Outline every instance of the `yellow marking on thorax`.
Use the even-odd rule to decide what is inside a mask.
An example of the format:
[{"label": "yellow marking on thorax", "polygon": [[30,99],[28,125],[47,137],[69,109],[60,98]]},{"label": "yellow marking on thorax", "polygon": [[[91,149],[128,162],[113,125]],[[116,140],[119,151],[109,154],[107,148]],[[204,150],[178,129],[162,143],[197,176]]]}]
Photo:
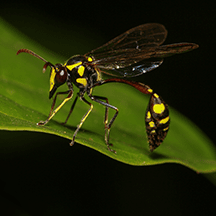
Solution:
[{"label": "yellow marking on thorax", "polygon": [[80,62],[70,65],[66,65],[66,66],[70,71],[76,67],[82,64],[82,62]]},{"label": "yellow marking on thorax", "polygon": [[82,84],[84,86],[88,85],[87,84],[87,80],[84,78],[78,78],[77,77],[76,82]]},{"label": "yellow marking on thorax", "polygon": [[160,98],[159,97],[155,92],[154,95],[156,98]]},{"label": "yellow marking on thorax", "polygon": [[168,122],[169,120],[169,116],[159,121],[159,123],[164,124]]},{"label": "yellow marking on thorax", "polygon": [[51,91],[55,83],[54,81],[56,73],[54,68],[52,68],[50,78],[50,91]]},{"label": "yellow marking on thorax", "polygon": [[86,59],[90,62],[92,62],[94,60],[90,57],[89,57]]},{"label": "yellow marking on thorax", "polygon": [[84,73],[85,69],[85,67],[81,65],[82,66],[79,66],[78,70],[78,74],[82,77]]},{"label": "yellow marking on thorax", "polygon": [[153,107],[153,111],[158,114],[161,114],[163,111],[164,113],[165,107],[163,103],[160,104],[155,104]]},{"label": "yellow marking on thorax", "polygon": [[149,88],[148,91],[148,92],[152,93],[153,91],[153,90]]}]

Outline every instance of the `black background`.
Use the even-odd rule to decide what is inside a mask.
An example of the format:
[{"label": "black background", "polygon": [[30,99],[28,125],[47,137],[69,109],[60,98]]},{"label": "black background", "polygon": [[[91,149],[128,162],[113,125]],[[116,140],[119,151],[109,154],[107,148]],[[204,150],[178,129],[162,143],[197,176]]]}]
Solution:
[{"label": "black background", "polygon": [[[210,215],[214,214],[215,190],[213,185],[202,176],[182,166],[174,164],[168,164],[150,167],[133,167],[114,161],[95,151],[77,144],[72,149],[68,147],[68,140],[45,134],[21,132],[1,132],[1,141],[11,143],[15,141],[23,144],[28,142],[28,148],[23,152],[17,148],[13,154],[7,154],[7,149],[2,150],[1,155],[2,165],[2,203],[12,216],[24,211],[31,215],[83,215],[97,213],[101,215],[142,215],[146,214],[183,215],[200,215],[204,213]],[[131,28],[144,23],[153,22],[164,24],[168,31],[168,36],[165,44],[180,42],[193,42],[199,44],[199,49],[183,55],[179,55],[166,59],[160,68],[139,78],[145,83],[149,85],[164,98],[167,103],[188,117],[202,129],[215,144],[215,82],[215,31],[216,15],[214,6],[204,1],[200,4],[193,1],[95,1],[63,1],[46,1],[28,2],[22,1],[3,3],[1,7],[1,17],[34,40],[47,48],[68,58],[73,54],[89,52],[84,46],[96,41],[100,45]],[[75,50],[64,40],[77,32],[82,33],[83,38],[79,38],[80,50]]]}]

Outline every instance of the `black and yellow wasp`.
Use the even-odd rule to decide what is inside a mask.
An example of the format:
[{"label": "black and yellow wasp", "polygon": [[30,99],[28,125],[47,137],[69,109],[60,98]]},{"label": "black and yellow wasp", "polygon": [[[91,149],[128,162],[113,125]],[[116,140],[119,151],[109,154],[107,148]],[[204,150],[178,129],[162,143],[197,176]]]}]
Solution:
[{"label": "black and yellow wasp", "polygon": [[[118,114],[118,108],[110,104],[107,98],[93,95],[93,88],[107,83],[115,82],[124,83],[133,86],[142,93],[150,95],[150,101],[148,105],[145,117],[146,131],[151,152],[162,143],[166,136],[169,129],[170,120],[168,107],[161,97],[157,94],[148,86],[142,83],[124,79],[124,77],[132,77],[140,75],[150,71],[156,68],[162,64],[164,58],[172,55],[190,51],[198,47],[198,45],[193,43],[180,43],[160,46],[165,40],[167,35],[167,31],[163,25],[155,23],[150,23],[135,27],[129,30],[100,47],[93,50],[84,55],[77,55],[73,56],[64,64],[56,64],[54,65],[32,51],[27,49],[20,49],[17,54],[24,52],[32,55],[44,61],[43,72],[49,67],[51,68],[50,77],[50,83],[49,98],[52,98],[58,87],[66,83],[68,87],[68,91],[56,93],[54,98],[48,118],[44,121],[40,121],[37,125],[45,125],[60,109],[65,103],[73,97],[73,84],[79,88],[79,92],[74,101],[64,124],[66,123],[72,112],[77,101],[78,97],[83,101],[90,106],[89,110],[85,114],[73,135],[70,145],[72,146],[79,130],[94,107],[84,96],[86,92],[91,100],[99,103],[105,106],[105,140],[108,150],[114,152],[116,152],[109,147],[113,145],[109,141],[111,127]],[[55,110],[54,108],[57,96],[61,94],[66,94],[67,96]],[[115,114],[108,123],[108,108],[115,109]],[[103,81],[101,72],[114,76],[118,76]]]}]

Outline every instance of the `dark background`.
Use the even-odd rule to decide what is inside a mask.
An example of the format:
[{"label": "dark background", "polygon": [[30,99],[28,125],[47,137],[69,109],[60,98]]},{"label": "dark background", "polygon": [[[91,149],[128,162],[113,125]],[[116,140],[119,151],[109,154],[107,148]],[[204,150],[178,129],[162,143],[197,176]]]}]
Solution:
[{"label": "dark background", "polygon": [[[142,215],[146,214],[185,215],[214,215],[215,187],[201,175],[197,174],[185,167],[175,164],[170,164],[148,167],[134,167],[117,162],[93,150],[77,144],[72,148],[68,148],[68,140],[41,133],[19,132],[1,132],[1,140],[10,143],[18,142],[28,146],[23,151],[15,147],[13,154],[5,148],[1,153],[2,167],[1,175],[2,195],[2,207],[10,211],[9,215],[17,215],[21,212],[26,212],[30,215],[83,215],[97,213],[101,215]],[[144,23],[153,22],[164,24],[168,31],[168,36],[165,44],[180,42],[193,42],[199,44],[199,49],[183,55],[179,55],[166,59],[161,67],[156,70],[141,77],[142,82],[149,85],[164,98],[167,103],[188,117],[195,123],[216,143],[215,132],[215,58],[215,28],[216,18],[215,7],[205,1],[198,3],[194,1],[103,1],[63,1],[46,1],[28,2],[22,1],[1,3],[1,17],[34,40],[52,51],[63,55],[67,58],[78,53],[83,54],[94,48],[94,44],[100,45],[131,28]],[[79,49],[71,47],[67,40],[73,34],[83,35],[78,40]]]}]

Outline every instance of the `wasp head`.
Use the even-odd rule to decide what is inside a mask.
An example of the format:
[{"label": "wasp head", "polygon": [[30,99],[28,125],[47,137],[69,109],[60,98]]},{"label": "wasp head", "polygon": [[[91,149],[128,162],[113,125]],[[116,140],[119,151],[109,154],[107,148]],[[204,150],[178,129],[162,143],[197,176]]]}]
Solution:
[{"label": "wasp head", "polygon": [[20,53],[27,53],[32,55],[41,60],[45,62],[45,64],[43,67],[43,71],[44,73],[49,65],[51,67],[50,78],[50,85],[49,98],[51,98],[54,94],[59,86],[60,86],[66,82],[68,74],[66,68],[62,64],[58,64],[54,65],[51,63],[45,60],[45,59],[34,52],[30,50],[26,49],[20,49],[19,51],[18,49],[17,55]]},{"label": "wasp head", "polygon": [[43,70],[44,71],[45,71],[47,66],[51,66],[50,77],[50,86],[49,95],[49,99],[53,96],[56,91],[58,87],[65,83],[67,79],[67,75],[68,76],[66,68],[61,64],[57,64],[54,66],[50,63],[48,62],[44,65]]}]

